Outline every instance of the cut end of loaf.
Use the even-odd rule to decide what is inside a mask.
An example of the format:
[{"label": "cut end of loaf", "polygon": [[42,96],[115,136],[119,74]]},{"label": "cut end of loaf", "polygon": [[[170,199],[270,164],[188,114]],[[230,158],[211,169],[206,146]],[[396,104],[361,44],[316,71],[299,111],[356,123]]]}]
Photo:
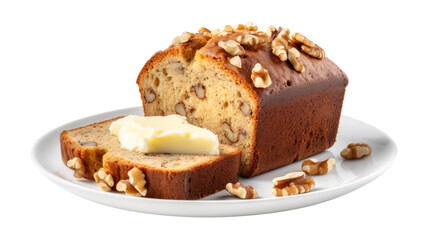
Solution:
[{"label": "cut end of loaf", "polygon": [[252,146],[254,142],[256,115],[258,104],[253,95],[249,90],[241,85],[239,80],[232,78],[230,73],[226,71],[212,61],[208,60],[192,61],[188,64],[185,59],[175,56],[164,58],[149,70],[140,75],[139,83],[146,116],[163,116],[173,114],[185,116],[190,123],[213,131],[218,137],[221,143],[233,145],[242,148],[242,163],[240,169],[242,175],[251,169],[250,159],[253,158]]}]

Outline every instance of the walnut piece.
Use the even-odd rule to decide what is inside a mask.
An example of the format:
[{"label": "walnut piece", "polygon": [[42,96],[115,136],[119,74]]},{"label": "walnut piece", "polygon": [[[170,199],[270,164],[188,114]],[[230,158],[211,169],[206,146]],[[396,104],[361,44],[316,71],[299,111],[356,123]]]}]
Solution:
[{"label": "walnut piece", "polygon": [[255,87],[260,88],[266,88],[272,84],[272,82],[267,70],[264,69],[261,64],[257,63],[252,69],[251,78],[253,82]]},{"label": "walnut piece", "polygon": [[228,25],[224,26],[224,27],[221,32],[232,33],[234,32],[234,30],[232,26]]},{"label": "walnut piece", "polygon": [[323,49],[312,41],[303,35],[299,33],[295,33],[292,35],[292,39],[294,42],[299,44],[302,51],[306,53],[308,55],[315,58],[321,59],[325,57],[325,53]]},{"label": "walnut piece", "polygon": [[104,168],[100,168],[97,173],[96,171],[93,176],[96,182],[100,187],[103,191],[111,191],[111,189],[114,185],[114,181],[113,177],[109,174],[108,174]]},{"label": "walnut piece", "polygon": [[235,56],[228,61],[234,66],[239,67],[237,68],[242,68],[242,64],[241,59],[239,56]]},{"label": "walnut piece", "polygon": [[244,116],[248,116],[251,115],[252,111],[251,112],[250,104],[247,102],[242,102],[240,105],[240,109],[242,113]]},{"label": "walnut piece", "polygon": [[290,30],[287,28],[280,28],[279,30],[281,31],[277,34],[276,38],[281,38],[287,41],[291,40],[290,34]]},{"label": "walnut piece", "polygon": [[348,145],[340,154],[344,159],[358,159],[371,154],[372,153],[372,149],[368,144],[362,143],[352,143]]},{"label": "walnut piece", "polygon": [[228,183],[226,186],[226,190],[230,193],[242,199],[253,199],[258,197],[258,194],[256,190],[251,186],[245,186],[239,182],[235,183],[236,184]]},{"label": "walnut piece", "polygon": [[225,121],[225,122],[222,123],[221,128],[223,131],[224,132],[224,136],[232,143],[234,143],[238,141],[238,133],[234,132],[231,127],[229,123]]},{"label": "walnut piece", "polygon": [[286,61],[288,58],[287,50],[288,42],[290,39],[290,30],[287,28],[284,29],[280,27],[278,32],[273,40],[271,44],[272,49],[272,53],[278,57],[282,61]]},{"label": "walnut piece", "polygon": [[307,54],[308,55],[315,58],[321,59],[325,57],[325,53],[323,49],[319,46],[316,43],[315,47],[310,47],[306,45],[301,45],[301,50]]},{"label": "walnut piece", "polygon": [[239,43],[233,40],[228,40],[226,41],[220,41],[218,42],[218,46],[222,48],[228,53],[233,56],[242,55],[244,55],[245,51],[240,45]]},{"label": "walnut piece", "polygon": [[136,188],[134,188],[128,180],[120,180],[116,185],[116,190],[120,192],[125,192],[126,196],[127,195],[133,196],[140,197],[142,196]]},{"label": "walnut piece", "polygon": [[303,44],[309,47],[315,47],[315,43],[314,42],[310,40],[302,34],[297,32],[292,35],[292,39],[293,41],[298,43]]},{"label": "walnut piece", "polygon": [[240,128],[239,133],[238,139],[242,138],[246,138],[248,135],[247,131],[243,129],[241,129]]},{"label": "walnut piece", "polygon": [[220,33],[220,29],[215,29],[211,31],[212,36],[218,35]]},{"label": "walnut piece", "polygon": [[258,27],[252,22],[250,21],[246,23],[245,26],[248,31],[257,31],[258,29]]},{"label": "walnut piece", "polygon": [[147,103],[149,103],[153,102],[156,97],[156,92],[155,94],[154,90],[150,89],[145,89],[144,93],[144,97]]},{"label": "walnut piece", "polygon": [[330,158],[324,161],[320,162],[316,159],[312,158],[309,158],[303,162],[301,168],[304,173],[308,175],[323,175],[329,172],[335,165],[335,160],[334,158]]},{"label": "walnut piece", "polygon": [[181,36],[178,36],[173,39],[172,44],[176,45],[179,44],[184,43],[188,41],[192,38],[194,34],[187,32],[183,32]]},{"label": "walnut piece", "polygon": [[129,180],[130,184],[143,196],[146,196],[147,192],[145,185],[146,184],[145,175],[141,170],[136,167],[135,167],[128,172]]},{"label": "walnut piece", "polygon": [[67,161],[67,167],[72,168],[74,171],[75,169],[73,176],[76,178],[83,178],[85,174],[85,167],[83,163],[82,159],[78,158],[79,157],[75,157],[72,159]]},{"label": "walnut piece", "polygon": [[243,24],[238,24],[238,25],[234,27],[234,32],[241,32],[248,31],[247,27]]},{"label": "walnut piece", "polygon": [[273,181],[274,186],[272,189],[272,194],[276,196],[286,196],[305,193],[310,191],[314,188],[315,184],[313,177],[304,178],[305,174],[304,172],[293,172],[281,177],[275,178]]},{"label": "walnut piece", "polygon": [[202,84],[200,83],[196,85],[193,88],[193,89],[195,92],[198,98],[203,99],[205,98],[206,90],[205,86]]},{"label": "walnut piece", "polygon": [[249,46],[253,46],[257,45],[262,44],[268,41],[268,36],[266,33],[262,32],[258,32],[254,33],[246,33],[239,35],[236,37],[236,41],[240,44]]},{"label": "walnut piece", "polygon": [[305,71],[304,65],[303,64],[300,59],[299,60],[300,55],[299,51],[295,48],[292,48],[288,50],[288,58],[291,63],[296,71],[301,73]]},{"label": "walnut piece", "polygon": [[187,113],[186,115],[186,111],[185,104],[182,102],[178,103],[177,103],[175,107],[175,109],[176,113],[182,116],[185,116],[186,118]]},{"label": "walnut piece", "polygon": [[182,64],[179,62],[173,61],[175,62],[171,62],[169,65],[169,66],[172,70],[173,68],[175,72],[179,74],[184,74],[184,70],[185,70]]},{"label": "walnut piece", "polygon": [[199,33],[205,37],[210,38],[212,38],[213,35],[211,31],[208,29],[204,27],[200,27],[198,31],[199,31]]},{"label": "walnut piece", "polygon": [[271,25],[267,27],[265,31],[266,35],[267,33],[268,38],[272,38],[273,34],[278,30],[273,26]]},{"label": "walnut piece", "polygon": [[258,27],[252,22],[250,21],[245,24],[239,24],[233,28],[234,32],[253,32],[258,30]]},{"label": "walnut piece", "polygon": [[92,141],[84,142],[78,141],[78,142],[81,146],[88,147],[97,147],[97,143]]},{"label": "walnut piece", "polygon": [[287,60],[287,55],[286,48],[288,44],[288,42],[284,39],[280,37],[276,37],[272,42],[272,53],[278,57],[283,62]]},{"label": "walnut piece", "polygon": [[231,25],[227,25],[225,26],[221,29],[215,29],[211,31],[211,35],[214,36],[225,36],[229,34],[232,34],[234,31],[233,27],[229,26]]}]

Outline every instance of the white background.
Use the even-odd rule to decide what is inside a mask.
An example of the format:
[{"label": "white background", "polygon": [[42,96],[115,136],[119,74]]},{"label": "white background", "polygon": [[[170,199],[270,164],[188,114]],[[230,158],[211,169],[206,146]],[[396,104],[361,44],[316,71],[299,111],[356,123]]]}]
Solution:
[{"label": "white background", "polygon": [[[57,239],[125,239],[140,238],[151,239],[168,238],[189,239],[248,238],[326,238],[369,239],[394,237],[411,239],[427,237],[428,193],[428,111],[427,107],[429,83],[428,75],[429,39],[427,25],[429,17],[423,1],[281,1],[277,3],[268,1],[176,1],[172,2],[151,1],[0,1],[0,44],[1,162],[0,239],[30,238]],[[154,52],[166,48],[174,37],[185,31],[196,31],[201,26],[213,29],[228,24],[244,23],[250,20],[263,28],[268,25],[283,26],[303,33],[325,49],[328,57],[336,62],[348,75],[350,79],[342,114],[361,120],[377,127],[389,134],[397,142],[398,154],[393,165],[381,176],[366,186],[339,198],[313,206],[285,212],[252,216],[224,218],[190,218],[161,216],[126,211],[97,204],[76,196],[52,183],[35,168],[30,157],[31,147],[40,136],[53,128],[73,120],[102,112],[137,106],[141,103],[135,80],[141,68]]]}]

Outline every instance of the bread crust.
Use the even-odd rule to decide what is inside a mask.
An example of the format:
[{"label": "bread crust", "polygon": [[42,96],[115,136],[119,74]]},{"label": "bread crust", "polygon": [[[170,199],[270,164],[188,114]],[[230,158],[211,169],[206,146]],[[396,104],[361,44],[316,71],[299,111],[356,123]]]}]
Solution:
[{"label": "bread crust", "polygon": [[[256,141],[254,155],[251,168],[246,177],[252,176],[280,167],[313,155],[330,148],[335,143],[339,122],[344,94],[344,89],[339,88],[325,92],[321,92],[295,102],[291,102],[280,106],[273,105],[265,108],[261,111],[256,134]],[[286,119],[280,116],[288,116]]]},{"label": "bread crust", "polygon": [[185,170],[179,170],[148,167],[142,164],[136,163],[132,163],[112,153],[105,154],[103,158],[103,166],[112,176],[116,182],[122,179],[128,179],[128,171],[135,167],[139,168],[146,176],[147,197],[153,198],[190,200],[197,199],[204,197],[224,189],[227,183],[234,183],[238,181],[238,174],[241,151],[238,147],[234,153],[226,155],[220,155],[211,161],[195,166]]},{"label": "bread crust", "polygon": [[[250,86],[255,99],[258,104],[255,116],[255,128],[252,146],[253,158],[250,162],[249,170],[240,174],[245,177],[250,177],[283,166],[325,150],[332,146],[335,142],[345,92],[345,88],[348,84],[348,79],[344,72],[328,58],[316,59],[302,53],[300,58],[306,69],[303,73],[296,72],[290,64],[281,61],[271,53],[270,43],[264,44],[253,50],[248,50],[242,59],[242,68],[236,68],[229,63],[227,53],[217,46],[218,41],[230,39],[227,37],[220,37],[211,39],[199,52],[200,58],[208,58],[235,79],[235,81],[246,82],[246,87]],[[269,73],[273,83],[268,88],[256,88],[250,76],[253,66],[259,62]],[[287,48],[300,48],[296,45],[291,44]]]}]

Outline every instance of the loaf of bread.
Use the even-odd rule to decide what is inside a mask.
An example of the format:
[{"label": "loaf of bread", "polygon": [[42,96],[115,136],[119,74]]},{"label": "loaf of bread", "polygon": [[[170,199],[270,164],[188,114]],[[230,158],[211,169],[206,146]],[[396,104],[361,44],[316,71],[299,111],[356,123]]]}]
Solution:
[{"label": "loaf of bread", "polygon": [[118,118],[62,132],[60,136],[62,159],[65,165],[71,159],[76,157],[81,159],[85,170],[84,177],[94,181],[94,175],[101,167],[113,177],[115,183],[123,179],[128,179],[128,171],[135,167],[141,170],[145,175],[147,193],[146,197],[169,199],[198,199],[224,189],[227,183],[234,183],[238,181],[238,175],[241,151],[238,147],[220,144],[220,155],[165,154],[147,154],[129,151],[122,148],[118,138],[110,133],[109,125]]},{"label": "loaf of bread", "polygon": [[210,31],[205,28],[200,28],[199,33],[185,33],[174,39],[173,43],[166,50],[155,53],[144,66],[137,79],[145,114],[149,116],[166,115],[176,113],[187,117],[190,123],[210,130],[217,134],[221,143],[230,144],[240,147],[242,151],[240,174],[246,178],[293,162],[325,150],[335,143],[345,90],[349,80],[342,70],[326,57],[322,48],[301,34],[297,33],[291,35],[288,29],[268,27],[266,31],[258,31],[258,27],[250,23],[236,27],[226,26],[221,30]]}]

